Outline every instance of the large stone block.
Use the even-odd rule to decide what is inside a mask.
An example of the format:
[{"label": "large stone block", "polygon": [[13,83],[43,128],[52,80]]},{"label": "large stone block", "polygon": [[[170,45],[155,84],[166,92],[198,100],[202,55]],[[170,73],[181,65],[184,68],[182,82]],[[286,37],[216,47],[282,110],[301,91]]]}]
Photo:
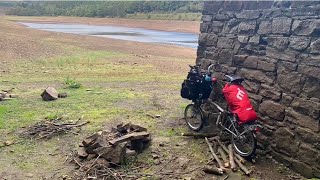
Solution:
[{"label": "large stone block", "polygon": [[319,9],[311,7],[301,7],[294,9],[292,12],[292,16],[317,16],[318,11]]},{"label": "large stone block", "polygon": [[266,35],[271,33],[272,29],[272,23],[269,21],[262,21],[259,26],[259,28],[257,32],[258,34],[262,35]]},{"label": "large stone block", "polygon": [[247,79],[257,81],[264,83],[272,84],[275,78],[274,76],[268,76],[264,73],[262,71],[256,70],[251,70],[242,68],[242,69],[239,70],[239,75]]},{"label": "large stone block", "polygon": [[289,122],[297,124],[302,127],[308,128],[314,132],[319,132],[319,120],[316,120],[308,116],[306,116],[297,112],[290,108],[289,107],[286,111],[286,118],[285,118],[287,122]]},{"label": "large stone block", "polygon": [[278,18],[274,18],[272,22],[272,33],[277,34],[290,34],[291,27],[292,21],[292,19],[291,18],[281,17],[276,17]]},{"label": "large stone block", "polygon": [[238,27],[238,33],[241,34],[250,35],[254,35],[255,33],[256,28],[257,24],[255,20],[251,20],[249,21],[244,21],[240,22],[239,26]]},{"label": "large stone block", "polygon": [[281,90],[278,88],[273,87],[268,85],[262,84],[261,87],[259,94],[263,96],[271,99],[276,101],[280,100],[281,96]]},{"label": "large stone block", "polygon": [[302,64],[304,64],[312,66],[320,67],[320,55],[314,55],[310,54],[309,56],[302,56],[301,54],[300,59],[301,60]]},{"label": "large stone block", "polygon": [[296,94],[300,94],[302,87],[303,83],[302,79],[302,75],[296,72],[280,71],[278,71],[278,75],[277,80],[278,85],[282,88],[287,92],[288,92]]},{"label": "large stone block", "polygon": [[319,98],[320,100],[320,79],[312,77],[308,77],[307,79],[306,77],[306,80],[302,90],[302,95],[306,96],[307,97],[312,98],[310,97]]},{"label": "large stone block", "polygon": [[320,141],[320,136],[315,133],[309,129],[300,127],[297,127],[296,130],[296,132],[299,137],[303,142],[312,144],[316,143]]},{"label": "large stone block", "polygon": [[317,20],[294,20],[293,24],[292,25],[292,30],[293,34],[297,35],[301,35],[310,36],[314,35],[318,33],[320,29],[320,21],[319,19]]},{"label": "large stone block", "polygon": [[252,20],[253,19],[257,19],[259,18],[261,14],[259,10],[244,10],[239,13],[237,13],[235,14],[237,18],[242,19]]},{"label": "large stone block", "polygon": [[319,67],[304,65],[302,65],[302,64],[298,66],[298,72],[302,73],[303,74],[307,75],[320,79],[320,69]]},{"label": "large stone block", "polygon": [[212,34],[211,33],[207,34],[206,40],[206,44],[209,46],[216,46],[217,45],[218,37],[216,34]]},{"label": "large stone block", "polygon": [[318,156],[318,150],[315,149],[306,144],[301,144],[299,150],[299,159],[305,163],[308,164],[312,164],[316,163],[317,159],[316,157]]},{"label": "large stone block", "polygon": [[245,82],[243,85],[248,92],[251,92],[256,94],[259,90],[261,85],[260,84],[260,83],[252,81],[246,80],[246,84]]},{"label": "large stone block", "polygon": [[282,93],[282,97],[280,103],[285,105],[286,106],[290,106],[291,102],[292,104],[293,99],[293,95],[290,95],[286,93]]},{"label": "large stone block", "polygon": [[198,44],[201,46],[205,45],[207,42],[207,33],[201,33],[199,36],[198,40]]},{"label": "large stone block", "polygon": [[258,45],[260,42],[260,35],[255,35],[251,37],[250,38],[248,43],[255,44],[253,45]]},{"label": "large stone block", "polygon": [[296,71],[298,66],[298,63],[294,63],[285,61],[279,61],[278,64],[278,73],[281,73],[282,70],[285,70],[289,72]]},{"label": "large stone block", "polygon": [[265,115],[277,120],[282,121],[284,119],[285,115],[285,107],[282,105],[278,103],[268,100],[266,100],[260,104],[259,111],[262,115]]},{"label": "large stone block", "polygon": [[208,32],[211,33],[219,33],[221,32],[224,25],[224,23],[219,21],[212,21],[208,27]]},{"label": "large stone block", "polygon": [[238,36],[238,40],[239,42],[244,44],[248,42],[249,38],[249,36]]},{"label": "large stone block", "polygon": [[200,32],[203,33],[207,33],[208,32],[208,28],[209,24],[208,22],[202,22],[204,23],[200,23]]},{"label": "large stone block", "polygon": [[288,128],[282,127],[276,130],[274,137],[276,145],[276,150],[279,152],[285,153],[288,155],[292,156],[296,156],[299,149],[299,144],[296,142],[294,133],[290,130]]},{"label": "large stone block", "polygon": [[311,41],[310,49],[310,53],[315,54],[320,54],[320,39],[318,39],[316,40],[312,42]]},{"label": "large stone block", "polygon": [[295,50],[302,51],[304,50],[309,46],[311,38],[310,37],[300,36],[291,36],[289,39],[290,43],[289,47]]},{"label": "large stone block", "polygon": [[244,60],[243,64],[243,68],[244,67],[251,69],[257,69],[258,57],[256,56],[249,56]]},{"label": "large stone block", "polygon": [[234,39],[227,37],[221,37],[218,39],[217,46],[218,48],[225,49],[232,49],[234,45]]},{"label": "large stone block", "polygon": [[223,29],[223,32],[226,33],[237,33],[238,31],[238,26],[240,22],[238,19],[234,18],[232,19],[230,19],[225,25]]},{"label": "large stone block", "polygon": [[214,60],[218,60],[219,54],[216,52],[210,51],[206,51],[205,54],[205,58],[208,59]]},{"label": "large stone block", "polygon": [[233,61],[233,51],[229,49],[223,49],[219,54],[219,63],[224,64],[232,65]]},{"label": "large stone block", "polygon": [[298,52],[293,51],[288,49],[284,51],[281,51],[275,48],[269,47],[267,47],[266,50],[266,56],[271,58],[274,59],[278,59],[291,62],[295,62],[296,61],[296,57],[298,53]]},{"label": "large stone block", "polygon": [[318,119],[320,115],[320,103],[318,102],[297,97],[295,97],[291,105],[297,112],[298,110],[298,112],[311,117],[315,119]]},{"label": "large stone block", "polygon": [[274,36],[270,36],[269,38],[268,36],[267,42],[268,40],[268,45],[272,47],[274,47],[280,50],[284,50],[288,47],[289,43],[289,41],[288,37]]},{"label": "large stone block", "polygon": [[312,168],[308,165],[302,162],[295,160],[291,160],[291,168],[295,171],[307,178],[312,178],[313,176],[313,172]]},{"label": "large stone block", "polygon": [[275,71],[276,65],[274,62],[267,61],[266,58],[261,58],[259,57],[257,69],[264,71],[268,71],[271,72]]},{"label": "large stone block", "polygon": [[213,18],[213,16],[211,15],[203,15],[201,19],[201,21],[206,22],[210,22]]}]

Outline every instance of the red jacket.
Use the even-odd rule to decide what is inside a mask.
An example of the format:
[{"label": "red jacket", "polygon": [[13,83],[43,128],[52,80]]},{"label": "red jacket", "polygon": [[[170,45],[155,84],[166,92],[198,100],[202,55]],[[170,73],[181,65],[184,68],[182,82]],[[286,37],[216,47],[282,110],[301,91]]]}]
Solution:
[{"label": "red jacket", "polygon": [[256,113],[250,101],[246,91],[242,85],[234,84],[226,84],[223,89],[222,91],[224,95],[230,109],[232,113],[237,114],[238,117],[240,121],[239,124],[240,124],[256,120],[258,118]]}]

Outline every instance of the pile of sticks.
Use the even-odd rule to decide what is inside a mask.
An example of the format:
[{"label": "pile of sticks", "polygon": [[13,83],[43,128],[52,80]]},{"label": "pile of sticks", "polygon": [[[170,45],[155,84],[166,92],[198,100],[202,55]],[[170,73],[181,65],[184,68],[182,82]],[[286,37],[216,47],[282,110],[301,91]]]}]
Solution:
[{"label": "pile of sticks", "polygon": [[90,122],[88,121],[81,123],[78,122],[82,119],[78,119],[75,123],[67,123],[61,122],[62,118],[55,118],[57,119],[49,120],[45,120],[38,122],[32,126],[26,128],[21,134],[21,136],[37,140],[42,139],[49,139],[57,135],[63,134],[69,132],[74,133],[72,134],[77,134],[76,132],[70,131],[76,128],[86,125]]},{"label": "pile of sticks", "polygon": [[230,168],[234,172],[238,170],[238,166],[246,175],[250,175],[251,171],[250,171],[244,166],[245,160],[239,155],[234,152],[233,147],[230,143],[228,146],[227,146],[220,141],[218,137],[214,137],[210,139],[214,142],[214,148],[208,139],[209,138],[205,137],[205,140],[209,147],[212,158],[218,163],[218,167],[210,166],[205,166],[203,169],[204,172],[213,174],[222,175]]}]

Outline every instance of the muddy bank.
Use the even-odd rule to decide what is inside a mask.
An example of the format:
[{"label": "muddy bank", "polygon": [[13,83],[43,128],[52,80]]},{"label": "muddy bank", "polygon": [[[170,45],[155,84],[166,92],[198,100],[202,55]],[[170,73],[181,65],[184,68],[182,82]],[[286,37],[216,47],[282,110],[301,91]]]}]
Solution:
[{"label": "muddy bank", "polygon": [[138,28],[142,28],[155,30],[168,31],[182,32],[191,33],[199,33],[200,26],[200,22],[194,21],[180,21],[158,20],[142,20],[130,19],[108,18],[98,18],[76,17],[23,17],[11,16],[7,16],[7,19],[19,21],[31,22],[60,23],[77,23],[93,25],[114,25],[127,27]]}]

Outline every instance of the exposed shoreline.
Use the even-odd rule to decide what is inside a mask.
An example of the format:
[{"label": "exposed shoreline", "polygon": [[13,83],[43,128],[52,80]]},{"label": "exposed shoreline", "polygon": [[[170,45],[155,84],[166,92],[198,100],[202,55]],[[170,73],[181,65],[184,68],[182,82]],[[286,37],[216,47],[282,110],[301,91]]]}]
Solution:
[{"label": "exposed shoreline", "polygon": [[76,17],[45,17],[41,16],[37,17],[25,16],[6,16],[6,19],[16,21],[31,22],[54,23],[78,23],[92,25],[114,25],[127,27],[148,29],[164,31],[171,31],[178,32],[193,33],[198,34],[200,27],[200,22],[196,21],[192,21],[160,20],[147,20],[131,19],[109,18],[98,18]]}]

